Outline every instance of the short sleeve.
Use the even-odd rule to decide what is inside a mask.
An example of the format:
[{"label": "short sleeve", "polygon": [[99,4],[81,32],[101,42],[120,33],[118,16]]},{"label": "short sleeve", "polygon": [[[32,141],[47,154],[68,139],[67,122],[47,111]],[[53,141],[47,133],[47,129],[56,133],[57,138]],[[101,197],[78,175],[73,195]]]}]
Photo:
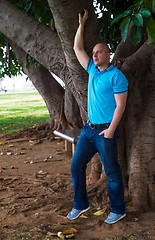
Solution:
[{"label": "short sleeve", "polygon": [[91,68],[93,64],[93,60],[90,58],[87,65],[86,71],[89,73]]},{"label": "short sleeve", "polygon": [[112,83],[114,94],[119,94],[124,93],[128,91],[128,82],[124,74],[119,70],[114,74],[114,75],[112,79]]}]

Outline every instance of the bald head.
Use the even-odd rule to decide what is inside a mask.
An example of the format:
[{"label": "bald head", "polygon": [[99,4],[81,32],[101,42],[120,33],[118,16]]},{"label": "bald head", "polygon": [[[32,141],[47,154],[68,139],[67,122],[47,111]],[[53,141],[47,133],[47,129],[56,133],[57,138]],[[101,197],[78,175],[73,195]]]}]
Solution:
[{"label": "bald head", "polygon": [[99,43],[95,45],[94,48],[96,47],[100,47],[101,48],[107,53],[111,53],[111,52],[107,44],[101,43]]}]

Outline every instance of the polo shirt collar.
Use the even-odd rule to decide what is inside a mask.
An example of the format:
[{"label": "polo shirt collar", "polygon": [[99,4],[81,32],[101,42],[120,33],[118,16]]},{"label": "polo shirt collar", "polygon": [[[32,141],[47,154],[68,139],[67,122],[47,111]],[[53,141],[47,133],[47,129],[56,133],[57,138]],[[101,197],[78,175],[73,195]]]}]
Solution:
[{"label": "polo shirt collar", "polygon": [[[110,65],[107,69],[99,71],[99,72],[103,72],[106,71],[104,72],[112,70],[114,68],[113,64],[110,64]],[[96,68],[98,69],[97,65]]]}]

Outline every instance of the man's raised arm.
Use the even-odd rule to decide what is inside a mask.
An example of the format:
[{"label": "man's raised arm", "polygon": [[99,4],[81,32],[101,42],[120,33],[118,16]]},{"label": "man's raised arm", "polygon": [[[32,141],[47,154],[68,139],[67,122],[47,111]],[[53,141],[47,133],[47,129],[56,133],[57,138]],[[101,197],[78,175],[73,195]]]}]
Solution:
[{"label": "man's raised arm", "polygon": [[85,70],[87,68],[88,60],[89,62],[89,57],[86,52],[84,48],[84,37],[83,39],[84,29],[85,23],[88,17],[88,11],[86,10],[84,10],[84,14],[82,18],[81,13],[79,13],[79,26],[76,33],[74,41],[74,50],[77,58],[79,62]]}]

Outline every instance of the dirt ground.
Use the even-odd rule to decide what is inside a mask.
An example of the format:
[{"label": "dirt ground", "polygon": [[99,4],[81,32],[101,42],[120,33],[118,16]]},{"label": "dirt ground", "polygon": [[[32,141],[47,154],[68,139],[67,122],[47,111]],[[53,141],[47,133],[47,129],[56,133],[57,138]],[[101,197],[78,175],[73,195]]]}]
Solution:
[{"label": "dirt ground", "polygon": [[[105,191],[101,205],[97,199],[97,195],[95,198],[92,190],[94,186],[90,185],[87,186],[90,205],[90,210],[75,220],[69,221],[66,216],[73,206],[73,191],[70,172],[71,153],[65,152],[64,145],[64,141],[60,139],[41,137],[37,135],[24,136],[18,136],[12,140],[1,135],[0,142],[0,240],[17,239],[29,240],[60,239],[57,235],[58,232],[63,232],[70,229],[70,234],[64,235],[67,238],[85,240],[100,240],[104,239],[109,240],[115,239],[126,240],[155,239],[155,213],[151,212],[143,213],[136,212],[131,208],[129,203],[127,203],[127,216],[116,224],[108,225],[103,223],[110,211],[109,205],[107,184],[105,184]],[[100,209],[104,209],[103,214],[99,215],[93,214]],[[89,164],[88,171],[89,173]]]}]

